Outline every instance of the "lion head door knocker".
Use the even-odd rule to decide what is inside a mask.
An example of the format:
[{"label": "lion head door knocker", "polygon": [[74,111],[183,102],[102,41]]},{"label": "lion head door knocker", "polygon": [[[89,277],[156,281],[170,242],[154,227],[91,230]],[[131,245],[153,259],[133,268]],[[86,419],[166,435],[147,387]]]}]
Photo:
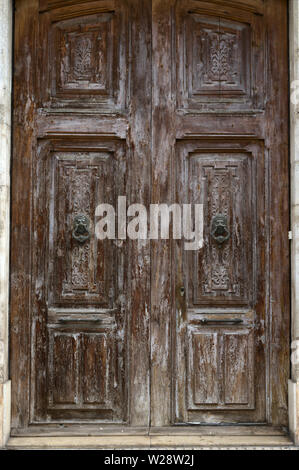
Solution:
[{"label": "lion head door knocker", "polygon": [[78,215],[74,218],[72,235],[74,239],[80,243],[83,243],[90,239],[90,222],[88,218],[84,215]]},{"label": "lion head door knocker", "polygon": [[218,244],[222,244],[229,239],[230,235],[230,230],[229,232],[228,225],[227,216],[221,214],[217,214],[212,218],[211,225],[211,232],[210,232],[212,237]]}]

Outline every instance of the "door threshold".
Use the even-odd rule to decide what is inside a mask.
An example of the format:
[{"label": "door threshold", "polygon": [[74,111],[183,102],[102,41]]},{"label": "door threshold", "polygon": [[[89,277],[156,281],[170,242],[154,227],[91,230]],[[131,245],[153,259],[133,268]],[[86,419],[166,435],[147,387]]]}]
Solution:
[{"label": "door threshold", "polygon": [[155,427],[139,427],[120,425],[107,425],[100,424],[96,425],[78,424],[50,425],[48,424],[42,425],[32,424],[28,428],[20,429],[13,428],[11,432],[11,437],[72,437],[78,437],[83,436],[87,437],[108,436],[163,436],[167,435],[174,436],[287,436],[288,434],[284,428],[265,425],[194,425]]},{"label": "door threshold", "polygon": [[34,426],[25,430],[19,430],[8,440],[7,449],[124,449],[173,448],[177,449],[192,448],[211,448],[218,447],[225,448],[238,447],[296,448],[286,431],[281,428],[269,426],[182,426],[145,428],[147,427],[103,426],[70,426],[66,429],[50,429]]},{"label": "door threshold", "polygon": [[33,450],[70,449],[94,450],[103,449],[191,449],[260,449],[274,449],[299,450],[294,445],[288,436],[278,435],[250,436],[240,435],[228,436],[220,435],[216,436],[190,435],[152,435],[125,435],[119,436],[115,435],[105,436],[51,436],[29,437],[27,436],[11,437],[8,442],[6,448],[10,450],[35,449]]}]

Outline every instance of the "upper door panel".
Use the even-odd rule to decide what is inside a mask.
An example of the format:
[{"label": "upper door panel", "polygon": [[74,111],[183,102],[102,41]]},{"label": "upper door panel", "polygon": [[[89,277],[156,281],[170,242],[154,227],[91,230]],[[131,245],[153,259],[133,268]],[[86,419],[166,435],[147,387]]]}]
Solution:
[{"label": "upper door panel", "polygon": [[128,53],[127,46],[128,28],[125,24],[125,4],[121,5],[113,0],[83,3],[69,2],[62,6],[60,2],[42,2],[40,14],[40,42],[41,46],[39,50],[41,67],[40,72],[40,79],[43,86],[41,90],[41,106],[57,108],[74,108],[91,107],[99,111],[107,113],[122,111],[126,108],[126,100]]},{"label": "upper door panel", "polygon": [[176,47],[177,51],[176,65],[178,80],[177,103],[178,107],[190,111],[210,112],[221,111],[231,112],[240,110],[250,112],[263,108],[264,48],[264,33],[262,28],[263,8],[250,9],[244,4],[239,4],[238,8],[233,8],[229,6],[231,2],[215,6],[214,2],[187,1],[178,2],[176,15],[177,41]]}]

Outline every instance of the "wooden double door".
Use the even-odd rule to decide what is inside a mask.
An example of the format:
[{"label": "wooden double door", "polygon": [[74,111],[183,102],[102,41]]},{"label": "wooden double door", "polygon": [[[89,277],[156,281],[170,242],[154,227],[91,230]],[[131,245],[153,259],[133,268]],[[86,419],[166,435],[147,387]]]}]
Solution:
[{"label": "wooden double door", "polygon": [[[124,425],[140,427],[182,424],[258,424],[287,425],[287,381],[289,373],[288,116],[287,1],[281,0],[97,0],[15,0],[14,117],[12,180],[11,302],[11,360],[13,433],[30,432],[35,429],[70,429],[78,424],[87,426]],[[119,196],[126,196],[126,204],[203,204],[203,247],[189,252],[184,247],[184,239],[130,239],[123,234],[115,240],[99,240],[95,235],[97,205],[108,202],[117,210]]]}]

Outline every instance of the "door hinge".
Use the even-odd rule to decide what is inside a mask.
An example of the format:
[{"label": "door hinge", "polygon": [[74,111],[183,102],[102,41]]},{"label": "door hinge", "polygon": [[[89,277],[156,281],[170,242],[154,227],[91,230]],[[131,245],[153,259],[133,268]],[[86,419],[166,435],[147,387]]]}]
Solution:
[{"label": "door hinge", "polygon": [[288,234],[288,239],[291,240],[293,239],[293,236],[292,231],[289,231]]}]

